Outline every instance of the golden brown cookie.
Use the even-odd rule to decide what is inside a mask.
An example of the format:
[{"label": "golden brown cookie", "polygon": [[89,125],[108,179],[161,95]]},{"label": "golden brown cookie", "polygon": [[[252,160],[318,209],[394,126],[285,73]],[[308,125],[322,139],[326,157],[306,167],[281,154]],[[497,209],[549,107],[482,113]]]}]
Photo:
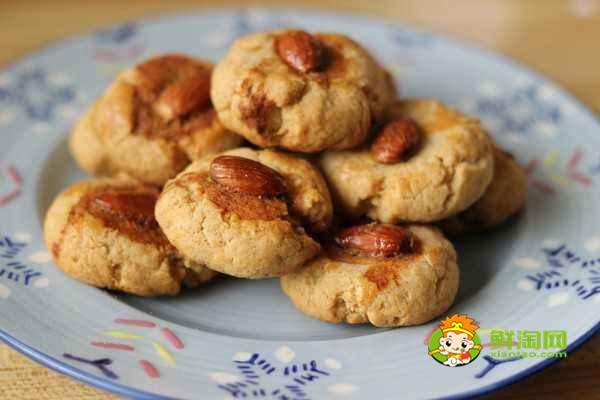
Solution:
[{"label": "golden brown cookie", "polygon": [[319,33],[313,35],[297,30],[279,30],[252,34],[239,39],[233,44],[225,58],[216,66],[212,77],[211,98],[223,124],[258,146],[265,147],[279,146],[297,152],[316,152],[326,149],[345,149],[355,147],[364,141],[371,125],[381,119],[385,107],[389,105],[395,97],[395,89],[390,77],[359,44],[344,35]]},{"label": "golden brown cookie", "polygon": [[193,161],[207,154],[212,154],[239,146],[243,139],[226,129],[220,122],[212,106],[209,95],[212,65],[208,62],[174,54],[152,58],[122,73],[75,127],[70,144],[71,150],[79,165],[88,172],[95,175],[114,175],[115,171],[122,172],[145,183],[161,186]]},{"label": "golden brown cookie", "polygon": [[412,222],[430,222],[443,219],[463,211],[480,198],[491,180],[493,172],[493,159],[492,142],[477,120],[446,107],[437,101],[427,100],[404,100],[396,103],[390,109],[385,123],[380,129],[372,144],[355,150],[324,152],[320,158],[320,165],[336,201],[347,214],[353,217],[367,216],[372,219],[388,223],[407,221]]},{"label": "golden brown cookie", "polygon": [[331,223],[332,207],[328,189],[320,173],[305,160],[271,150],[253,150],[246,147],[225,152],[220,156],[211,155],[195,162],[174,179],[167,183],[157,203],[156,214],[158,222],[173,245],[189,259],[226,274],[252,279],[279,276],[295,270],[300,267],[320,250],[320,245],[307,234],[306,230],[316,232],[326,230]]},{"label": "golden brown cookie", "polygon": [[142,296],[172,295],[178,293],[184,279],[194,285],[211,280],[217,273],[195,264],[189,264],[194,270],[187,269],[182,258],[167,240],[154,218],[154,206],[159,194],[157,190],[130,180],[112,179],[98,179],[78,183],[63,191],[54,201],[47,213],[44,225],[45,242],[53,257],[55,263],[67,274],[74,278],[94,286],[117,290]]},{"label": "golden brown cookie", "polygon": [[451,243],[434,227],[411,225],[404,227],[386,224],[359,225],[345,230],[337,235],[335,242],[326,246],[323,253],[300,270],[281,278],[282,289],[300,311],[315,318],[332,323],[346,322],[351,324],[368,323],[380,327],[392,327],[422,324],[444,313],[452,304],[457,293],[459,282],[459,272],[456,253]]},{"label": "golden brown cookie", "polygon": [[513,156],[497,147],[494,147],[494,172],[492,181],[481,198],[466,210],[439,223],[440,228],[448,234],[456,235],[487,230],[496,227],[523,209],[526,199],[526,176],[522,167],[515,161]]},{"label": "golden brown cookie", "polygon": [[69,147],[72,154],[80,168],[92,175],[105,176],[114,176],[118,174],[119,170],[118,166],[114,164],[108,156],[100,136],[96,132],[93,121],[94,116],[99,105],[97,101],[84,115],[76,124],[69,139]]}]

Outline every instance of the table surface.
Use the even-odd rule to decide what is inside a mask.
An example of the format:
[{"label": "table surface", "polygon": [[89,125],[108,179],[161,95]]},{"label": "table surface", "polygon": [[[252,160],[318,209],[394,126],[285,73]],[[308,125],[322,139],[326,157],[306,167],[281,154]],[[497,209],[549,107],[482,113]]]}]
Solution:
[{"label": "table surface", "polygon": [[[208,0],[202,1],[172,0],[168,2],[157,0],[106,0],[98,1],[56,0],[43,2],[32,0],[1,0],[0,5],[0,67],[55,40],[101,27],[144,16],[202,8],[249,5],[305,7],[373,14],[422,26],[434,31],[471,41],[519,60],[556,81],[596,111],[600,111],[600,0],[465,0],[458,2],[447,0],[385,0],[381,1],[355,0],[255,1]],[[567,358],[525,380],[487,396],[488,399],[539,399],[552,394],[552,398],[581,399],[600,399],[600,336],[598,334]],[[0,399],[114,399],[108,395],[38,365],[0,344]]]}]

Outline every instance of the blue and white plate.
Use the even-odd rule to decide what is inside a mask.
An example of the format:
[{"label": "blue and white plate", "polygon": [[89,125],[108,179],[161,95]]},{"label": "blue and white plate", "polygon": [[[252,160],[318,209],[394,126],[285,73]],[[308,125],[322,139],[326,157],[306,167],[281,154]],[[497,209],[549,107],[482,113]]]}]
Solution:
[{"label": "blue and white plate", "polygon": [[[103,389],[135,398],[243,399],[375,399],[465,397],[499,388],[550,364],[555,358],[501,358],[490,349],[491,331],[566,331],[566,351],[572,350],[600,328],[600,124],[592,113],[551,82],[503,58],[454,41],[381,20],[313,12],[252,10],[248,11],[214,11],[127,24],[62,42],[15,63],[0,74],[0,338],[42,364]],[[462,273],[461,290],[449,314],[462,313],[479,320],[483,354],[461,368],[446,368],[427,355],[427,340],[440,322],[402,329],[378,329],[368,326],[333,325],[313,320],[296,311],[280,291],[277,280],[254,281],[221,279],[202,290],[186,292],[175,298],[147,299],[110,294],[67,278],[53,263],[42,241],[42,218],[55,194],[83,176],[68,154],[66,139],[74,120],[88,107],[122,68],[162,52],[181,52],[218,60],[236,37],[252,31],[288,26],[347,33],[371,49],[396,78],[404,95],[436,98],[481,118],[501,145],[514,153],[530,175],[527,211],[509,225],[495,232],[456,241]]]}]

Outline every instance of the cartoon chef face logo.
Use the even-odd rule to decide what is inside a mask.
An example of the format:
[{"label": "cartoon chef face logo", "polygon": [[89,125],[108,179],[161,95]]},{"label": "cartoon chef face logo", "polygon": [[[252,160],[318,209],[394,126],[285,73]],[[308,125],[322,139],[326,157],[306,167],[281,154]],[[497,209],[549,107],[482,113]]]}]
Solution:
[{"label": "cartoon chef face logo", "polygon": [[481,343],[476,331],[480,327],[473,323],[474,320],[469,318],[465,315],[460,315],[456,314],[441,321],[440,327],[431,336],[428,344],[429,354],[437,361],[444,365],[452,367],[463,366],[474,360],[479,354],[482,348]]}]

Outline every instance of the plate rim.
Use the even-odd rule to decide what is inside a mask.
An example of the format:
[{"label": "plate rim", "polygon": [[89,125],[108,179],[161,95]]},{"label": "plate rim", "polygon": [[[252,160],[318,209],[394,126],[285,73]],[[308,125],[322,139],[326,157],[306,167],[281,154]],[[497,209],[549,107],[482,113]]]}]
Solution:
[{"label": "plate rim", "polygon": [[[77,368],[46,354],[19,340],[0,329],[0,340],[19,353],[40,364],[64,375],[103,390],[116,394],[143,400],[176,400],[176,398],[159,395],[117,383],[108,379],[97,376]],[[489,384],[483,387],[455,395],[440,397],[439,400],[457,400],[470,398],[487,394],[525,379],[557,362],[559,358],[545,358],[540,362],[514,375]],[[564,352],[569,354],[576,350],[594,335],[600,332],[600,321],[589,330],[583,334],[567,347]]]},{"label": "plate rim", "polygon": [[[600,127],[600,122],[596,112],[559,83],[521,61],[494,50],[489,49],[478,43],[466,38],[460,38],[398,19],[375,14],[365,14],[355,11],[343,11],[339,12],[311,7],[302,8],[286,7],[192,7],[186,10],[169,11],[156,14],[145,14],[132,18],[88,29],[60,38],[51,40],[38,46],[21,56],[7,62],[0,68],[0,72],[10,70],[35,57],[56,51],[69,45],[88,38],[100,29],[110,29],[131,21],[143,25],[183,17],[191,17],[209,14],[245,12],[264,12],[281,13],[292,12],[309,16],[314,14],[339,18],[367,21],[371,23],[403,27],[411,31],[432,35],[436,38],[518,71],[537,80],[555,87],[561,95],[576,106],[579,111],[596,121]],[[117,395],[146,400],[171,400],[176,398],[153,393],[115,382],[106,378],[92,374],[49,355],[29,345],[0,329],[0,340],[14,350],[32,360],[59,373],[94,387]],[[487,394],[525,379],[559,361],[557,358],[544,358],[543,360],[513,375],[481,387],[453,395],[437,397],[444,400],[464,399]],[[591,328],[582,334],[565,349],[565,353],[570,354],[600,331],[600,317]]]}]

